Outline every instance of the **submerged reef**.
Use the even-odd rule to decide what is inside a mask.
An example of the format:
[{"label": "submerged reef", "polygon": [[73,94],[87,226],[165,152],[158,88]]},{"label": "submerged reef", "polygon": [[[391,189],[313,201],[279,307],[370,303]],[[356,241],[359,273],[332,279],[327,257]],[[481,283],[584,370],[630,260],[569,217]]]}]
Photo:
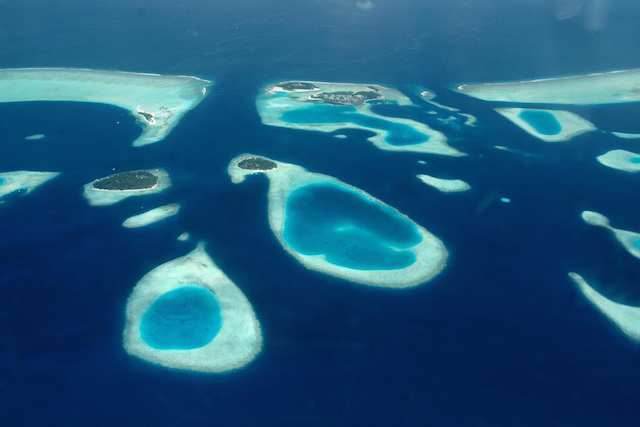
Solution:
[{"label": "submerged reef", "polygon": [[16,171],[9,172],[0,172],[0,205],[13,195],[26,195],[32,192],[37,188],[52,179],[58,176],[58,172],[17,171]]},{"label": "submerged reef", "polygon": [[122,225],[126,228],[137,228],[149,225],[160,221],[177,214],[180,209],[180,205],[176,203],[164,205],[131,217],[125,220]]},{"label": "submerged reef", "polygon": [[546,142],[558,142],[567,141],[577,136],[597,129],[592,123],[569,111],[515,108],[499,108],[495,111],[503,116],[531,135]]},{"label": "submerged reef", "polygon": [[170,368],[209,373],[221,373],[240,368],[248,364],[259,354],[262,344],[262,337],[259,323],[251,305],[243,293],[215,264],[200,243],[194,251],[185,256],[158,266],[145,275],[136,285],[127,301],[125,329],[123,335],[123,345],[127,352],[146,361]]},{"label": "submerged reef", "polygon": [[416,177],[423,183],[436,189],[441,192],[447,193],[464,192],[470,190],[471,186],[466,182],[462,180],[458,179],[444,179],[435,177],[425,174],[420,174]]},{"label": "submerged reef", "polygon": [[94,180],[89,183],[84,185],[84,196],[91,206],[102,206],[114,204],[129,197],[148,195],[158,193],[165,190],[171,186],[171,182],[168,173],[161,169],[143,170],[125,171]]},{"label": "submerged reef", "polygon": [[583,277],[577,273],[572,272],[568,274],[571,280],[573,280],[587,300],[593,304],[594,306],[626,335],[634,341],[640,341],[640,307],[631,306],[612,301],[592,288]]},{"label": "submerged reef", "polygon": [[524,81],[471,84],[462,84],[456,87],[457,92],[486,101],[557,104],[588,105],[623,103],[640,101],[640,68],[631,70],[613,71],[608,72]]},{"label": "submerged reef", "polygon": [[461,156],[465,154],[447,145],[447,137],[440,132],[431,128],[425,124],[409,119],[384,116],[373,111],[374,104],[389,104],[401,107],[414,105],[410,99],[397,90],[378,85],[318,82],[296,82],[296,84],[308,83],[314,89],[286,91],[281,87],[288,83],[280,83],[269,86],[257,97],[256,105],[262,121],[266,125],[331,133],[346,129],[359,129],[371,132],[375,135],[367,139],[382,150],[419,152],[453,156]]},{"label": "submerged reef", "polygon": [[23,138],[27,141],[37,141],[46,138],[46,135],[44,134],[34,134],[26,136]]},{"label": "submerged reef", "polygon": [[166,76],[153,74],[66,68],[24,68],[20,69],[0,69],[0,102],[55,101],[87,102],[109,104],[128,110],[143,127],[142,134],[134,141],[133,146],[141,146],[157,142],[165,138],[187,112],[199,104],[206,95],[211,82],[191,76]]},{"label": "submerged reef", "polygon": [[426,282],[438,275],[445,267],[448,253],[444,245],[438,238],[397,210],[359,189],[330,176],[310,172],[299,166],[265,159],[277,163],[277,168],[262,171],[242,169],[239,165],[243,160],[259,156],[245,154],[232,159],[228,169],[232,182],[237,183],[243,182],[247,175],[262,173],[269,179],[268,214],[270,227],[283,248],[304,266],[309,269],[361,284],[380,287],[397,288],[413,287]]},{"label": "submerged reef", "polygon": [[609,218],[600,213],[592,211],[583,211],[581,217],[585,223],[593,226],[605,228],[607,230],[612,233],[615,238],[625,249],[629,253],[633,256],[640,259],[640,233],[619,229],[612,226],[611,227]]},{"label": "submerged reef", "polygon": [[607,167],[621,171],[633,173],[640,172],[640,154],[624,150],[617,149],[609,151],[606,153],[597,157],[598,162]]},{"label": "submerged reef", "polygon": [[619,138],[624,139],[640,139],[640,133],[634,133],[616,132],[611,132],[612,134],[613,135]]}]

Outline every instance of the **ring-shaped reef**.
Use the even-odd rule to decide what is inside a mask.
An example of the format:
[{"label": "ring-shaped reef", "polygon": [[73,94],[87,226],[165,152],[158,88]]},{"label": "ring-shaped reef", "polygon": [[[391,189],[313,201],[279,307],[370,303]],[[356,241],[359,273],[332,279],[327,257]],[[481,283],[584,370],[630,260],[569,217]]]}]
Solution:
[{"label": "ring-shaped reef", "polygon": [[409,106],[414,105],[409,98],[398,91],[381,85],[364,84],[297,81],[295,82],[283,82],[268,86],[261,92],[256,101],[256,105],[262,121],[266,125],[323,132],[333,132],[346,129],[360,129],[375,133],[368,140],[382,150],[418,152],[452,156],[461,156],[465,154],[447,145],[447,136],[425,124],[409,119],[383,116],[374,112],[371,105],[386,103],[401,106]]},{"label": "ring-shaped reef", "polygon": [[149,169],[147,170],[137,170],[121,172],[97,179],[84,185],[84,196],[91,206],[102,206],[114,204],[129,197],[149,195],[161,192],[167,189],[171,186],[171,181],[167,172],[162,169]]},{"label": "ring-shaped reef", "polygon": [[567,141],[577,136],[597,129],[593,124],[574,113],[568,111],[556,110],[533,109],[517,108],[499,108],[494,110],[531,135],[546,142],[558,142]]},{"label": "ring-shaped reef", "polygon": [[610,300],[590,286],[588,282],[578,273],[572,272],[568,274],[578,287],[587,300],[626,335],[636,342],[640,342],[640,307],[637,307],[623,304]]},{"label": "ring-shaped reef", "polygon": [[141,135],[133,142],[133,146],[141,146],[154,143],[164,139],[188,111],[194,108],[204,99],[212,82],[191,76],[167,76],[154,74],[99,70],[66,68],[21,68],[19,69],[0,69],[0,102],[57,101],[86,102],[108,104],[128,110],[143,128]]},{"label": "ring-shaped reef", "polygon": [[604,166],[621,171],[632,173],[640,172],[640,154],[626,150],[616,149],[607,152],[597,157],[597,161]]},{"label": "ring-shaped reef", "polygon": [[[403,214],[360,189],[347,184],[331,176],[310,172],[299,166],[276,161],[259,156],[244,154],[232,160],[228,169],[232,182],[241,183],[247,175],[262,173],[269,179],[268,214],[270,227],[283,248],[306,268],[336,277],[365,285],[392,288],[408,288],[427,282],[441,272],[445,268],[448,252],[442,241]],[[242,168],[249,158],[255,164],[257,158],[269,165],[269,169]]]},{"label": "ring-shaped reef", "polygon": [[449,179],[439,178],[425,174],[418,174],[417,177],[420,181],[427,185],[436,189],[441,192],[446,193],[451,193],[464,192],[470,190],[471,186],[466,182],[462,180],[458,179]]},{"label": "ring-shaped reef", "polygon": [[0,172],[0,204],[2,203],[12,196],[25,195],[30,193],[40,186],[59,175],[58,172],[19,171],[12,171],[10,172]]},{"label": "ring-shaped reef", "polygon": [[528,103],[539,104],[583,105],[614,104],[640,101],[640,69],[625,70],[589,74],[510,82],[467,84],[458,85],[455,89],[460,93],[479,99],[487,101]]},{"label": "ring-shaped reef", "polygon": [[583,211],[581,217],[585,223],[594,226],[603,228],[612,233],[614,237],[624,248],[628,253],[635,257],[640,259],[640,233],[630,231],[616,228],[610,225],[610,220],[604,215],[600,213],[592,211]]},{"label": "ring-shaped reef", "polygon": [[200,243],[196,249],[187,255],[158,266],[145,275],[136,285],[127,301],[125,329],[123,335],[123,346],[128,353],[149,362],[166,367],[201,372],[220,373],[240,368],[253,361],[262,349],[262,336],[259,323],[250,303],[242,292],[214,263]]},{"label": "ring-shaped reef", "polygon": [[137,228],[147,226],[178,214],[180,210],[180,204],[174,203],[158,207],[128,218],[121,225],[126,228]]}]

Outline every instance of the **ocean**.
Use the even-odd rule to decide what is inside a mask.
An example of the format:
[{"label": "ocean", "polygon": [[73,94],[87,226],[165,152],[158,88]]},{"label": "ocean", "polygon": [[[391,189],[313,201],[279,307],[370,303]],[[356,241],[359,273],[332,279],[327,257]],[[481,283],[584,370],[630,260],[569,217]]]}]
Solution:
[{"label": "ocean", "polygon": [[[640,306],[640,265],[604,230],[586,226],[579,216],[584,209],[606,213],[616,227],[640,231],[637,197],[640,183],[635,175],[603,167],[594,157],[618,147],[637,151],[636,142],[593,131],[562,144],[537,140],[492,111],[492,105],[449,91],[455,83],[522,79],[640,67],[636,46],[640,33],[640,6],[631,1],[611,2],[604,28],[586,29],[580,17],[558,21],[551,2],[524,0],[427,2],[412,0],[361,2],[329,0],[201,2],[193,0],[145,2],[141,0],[101,2],[23,0],[19,2],[0,1],[0,67],[81,67],[197,76],[215,81],[210,93],[162,142],[139,148],[129,146],[141,130],[129,112],[107,105],[66,102],[0,103],[0,170],[56,170],[63,174],[32,193],[0,205],[0,419],[3,426],[390,426],[635,426],[640,412],[640,347],[617,329],[583,297],[566,275],[573,270],[589,278],[607,298]],[[355,284],[306,269],[282,249],[270,229],[267,216],[267,179],[255,175],[240,185],[232,184],[227,174],[228,161],[242,153],[254,153],[335,177],[393,206],[442,239],[450,254],[446,270],[430,282],[412,289],[381,289]],[[122,345],[126,300],[138,280],[152,268],[189,252],[203,240],[212,259],[248,297],[261,324],[264,342],[261,354],[249,366],[224,374],[201,374],[159,367],[127,355]],[[348,139],[336,139],[326,133],[262,126],[254,98],[265,84],[288,79],[373,83],[395,87],[411,97],[419,108],[380,110],[383,114],[409,116],[447,134],[451,145],[469,155],[460,158],[380,150],[367,141],[365,131],[347,131]],[[168,191],[103,207],[90,207],[82,196],[82,185],[119,170],[166,168],[174,183]],[[639,103],[589,107],[567,107],[605,131],[640,132]],[[478,127],[451,128],[426,113],[431,107],[418,98],[417,86],[436,91],[437,101],[478,117]],[[177,202],[183,207],[176,217],[132,231],[121,226],[123,219],[162,204]],[[415,174],[465,179],[473,188],[462,194],[443,194],[419,182]],[[193,238],[186,243],[175,239],[186,230]],[[46,134],[43,140],[24,141],[31,134]]]}]

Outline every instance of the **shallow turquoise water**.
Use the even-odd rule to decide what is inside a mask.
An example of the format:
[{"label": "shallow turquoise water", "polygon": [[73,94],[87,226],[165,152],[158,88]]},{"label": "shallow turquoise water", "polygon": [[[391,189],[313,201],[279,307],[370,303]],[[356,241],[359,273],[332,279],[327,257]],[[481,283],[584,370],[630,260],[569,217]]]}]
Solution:
[{"label": "shallow turquoise water", "polygon": [[636,238],[632,243],[632,246],[637,249],[640,250],[640,238]]},{"label": "shallow turquoise water", "polygon": [[640,156],[636,156],[638,157],[633,157],[628,160],[632,163],[636,164],[640,164]]},{"label": "shallow turquoise water", "polygon": [[388,144],[399,146],[423,143],[429,140],[429,136],[422,133],[409,126],[380,118],[374,117],[359,113],[355,107],[349,106],[328,105],[320,104],[313,104],[308,106],[289,111],[283,113],[281,119],[286,122],[298,124],[352,123],[356,125],[370,128],[383,130],[389,132],[386,138]]},{"label": "shallow turquoise water", "polygon": [[324,255],[329,263],[355,269],[368,270],[387,270],[403,268],[413,264],[416,259],[414,254],[406,249],[414,246],[422,240],[415,225],[388,208],[364,199],[358,194],[333,184],[311,184],[300,188],[291,193],[287,201],[284,231],[284,239],[295,250],[305,255]]},{"label": "shallow turquoise water", "polygon": [[0,177],[0,186],[4,184],[6,181],[6,179],[1,177]]},{"label": "shallow turquoise water", "polygon": [[539,133],[545,135],[554,135],[559,134],[562,128],[560,123],[553,114],[546,111],[538,110],[526,110],[519,113],[520,118],[528,123]]},{"label": "shallow turquoise water", "polygon": [[199,286],[187,285],[166,293],[158,298],[148,309],[144,314],[141,323],[140,330],[142,339],[150,346],[157,349],[191,349],[201,347],[210,342],[218,333],[222,325],[222,321],[219,304],[212,292]]}]

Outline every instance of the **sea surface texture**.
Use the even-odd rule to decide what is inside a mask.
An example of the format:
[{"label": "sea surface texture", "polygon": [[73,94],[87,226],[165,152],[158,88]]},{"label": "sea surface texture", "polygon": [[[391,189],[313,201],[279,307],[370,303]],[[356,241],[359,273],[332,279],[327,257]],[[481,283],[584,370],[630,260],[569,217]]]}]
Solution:
[{"label": "sea surface texture", "polygon": [[[544,427],[637,427],[640,423],[640,134],[640,2],[621,0],[270,0],[90,1],[0,0],[0,101],[0,426],[5,427]],[[395,103],[348,94],[322,94],[292,83],[307,106],[277,117],[291,126],[264,124],[257,103],[269,87],[288,82],[354,83],[396,90],[411,102]],[[114,71],[128,72],[92,93],[91,82],[76,90],[90,103],[68,98],[74,81],[66,81],[66,95],[50,90],[45,76],[33,90],[20,90],[30,81],[4,69],[44,68],[97,70],[99,79]],[[423,229],[437,237],[440,263],[426,281],[398,288],[349,279],[354,271],[373,280],[416,268],[432,256]],[[156,171],[138,186],[132,173],[113,181],[129,190],[90,187],[94,181],[129,171]],[[261,157],[246,160],[242,186],[232,183],[228,169],[232,159],[246,153]],[[280,229],[274,231],[273,207],[283,206]],[[23,96],[48,96],[48,100],[16,100]],[[122,226],[128,218],[138,218],[134,227]]]}]

